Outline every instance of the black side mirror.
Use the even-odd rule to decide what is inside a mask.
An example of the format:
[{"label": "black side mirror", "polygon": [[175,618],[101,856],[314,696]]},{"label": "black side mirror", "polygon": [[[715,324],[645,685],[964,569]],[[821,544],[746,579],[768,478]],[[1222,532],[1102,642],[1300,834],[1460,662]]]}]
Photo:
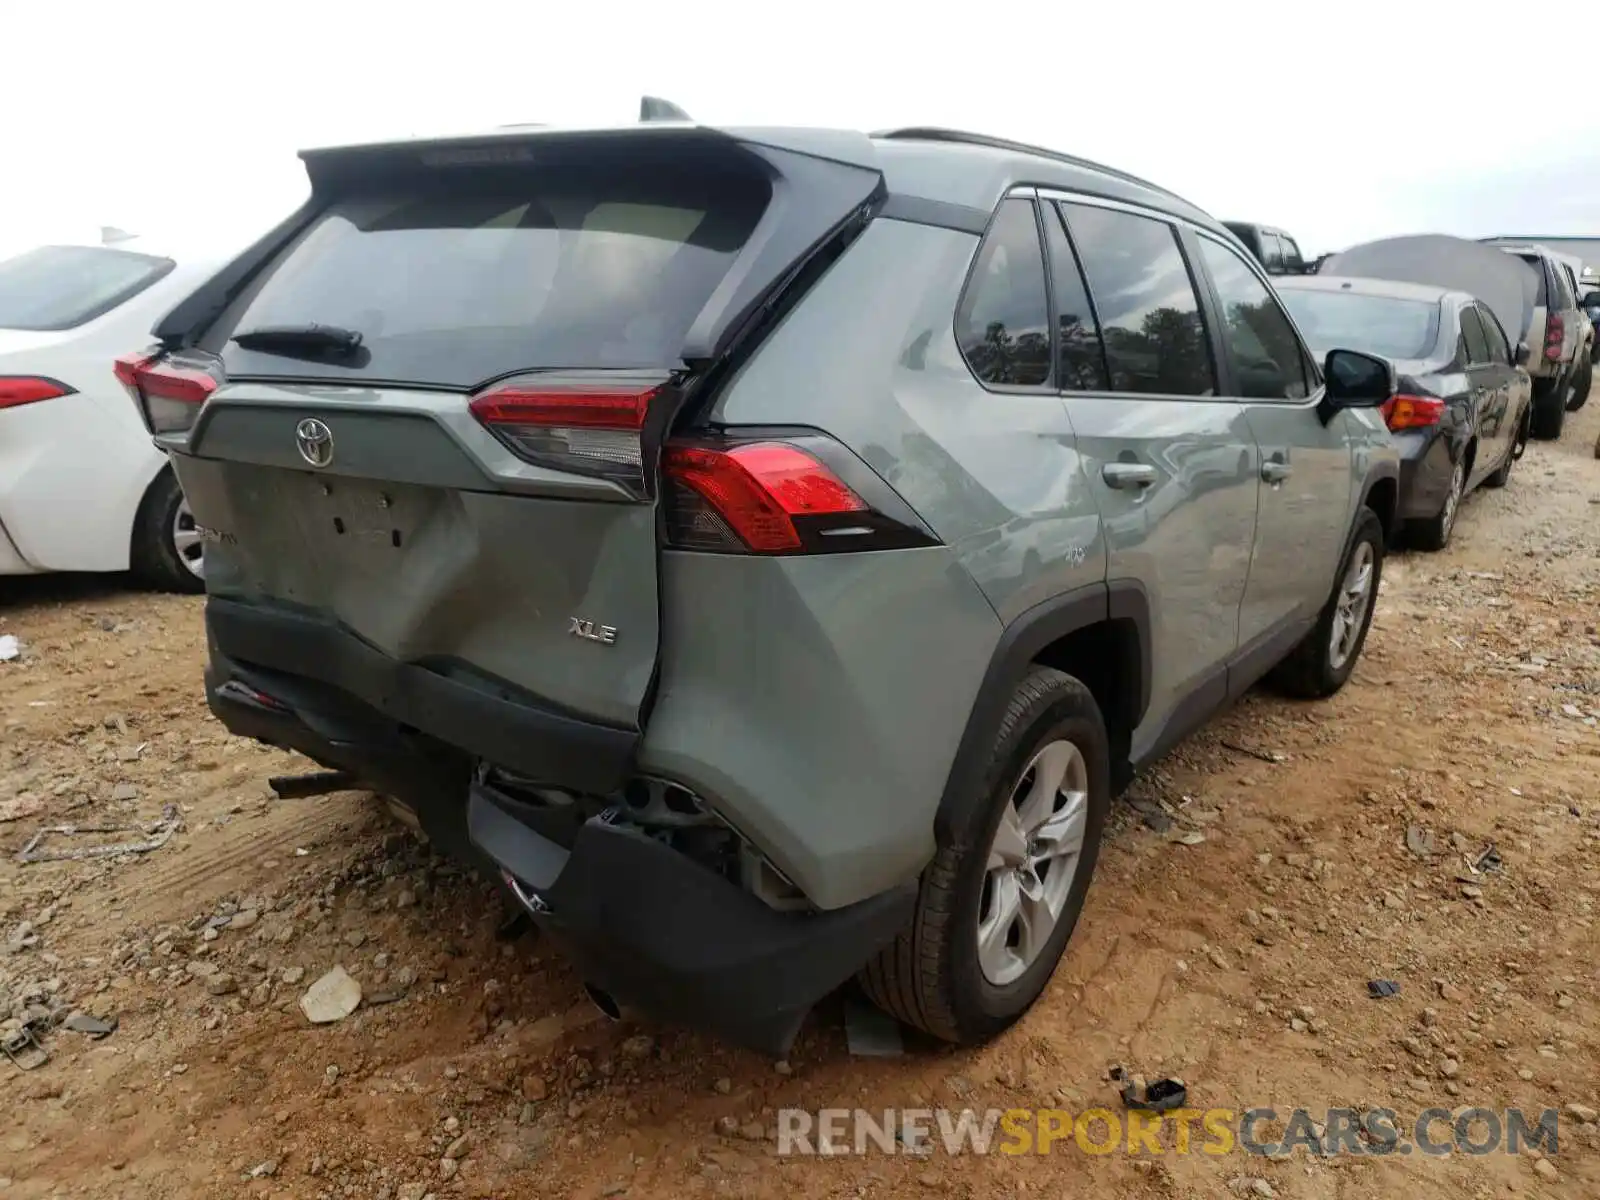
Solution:
[{"label": "black side mirror", "polygon": [[1514,366],[1523,367],[1531,360],[1531,347],[1525,342],[1519,342],[1513,351],[1512,360]]},{"label": "black side mirror", "polygon": [[1580,303],[1583,308],[1590,310],[1600,306],[1600,291],[1590,291],[1584,294]]},{"label": "black side mirror", "polygon": [[1397,393],[1397,380],[1394,368],[1388,360],[1358,351],[1343,349],[1335,349],[1328,352],[1324,362],[1325,389],[1318,414],[1326,425],[1338,411],[1351,408],[1376,408],[1388,402]]}]

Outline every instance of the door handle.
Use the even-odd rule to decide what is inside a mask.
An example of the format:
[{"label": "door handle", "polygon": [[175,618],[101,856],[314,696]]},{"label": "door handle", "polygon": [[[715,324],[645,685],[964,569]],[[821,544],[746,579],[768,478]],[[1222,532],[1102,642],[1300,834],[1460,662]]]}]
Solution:
[{"label": "door handle", "polygon": [[1260,473],[1263,480],[1274,484],[1281,483],[1291,475],[1292,469],[1289,463],[1280,459],[1268,459],[1263,462]]},{"label": "door handle", "polygon": [[1102,478],[1109,487],[1121,489],[1140,488],[1148,487],[1156,481],[1157,473],[1153,466],[1146,464],[1123,462],[1107,462],[1102,469]]}]

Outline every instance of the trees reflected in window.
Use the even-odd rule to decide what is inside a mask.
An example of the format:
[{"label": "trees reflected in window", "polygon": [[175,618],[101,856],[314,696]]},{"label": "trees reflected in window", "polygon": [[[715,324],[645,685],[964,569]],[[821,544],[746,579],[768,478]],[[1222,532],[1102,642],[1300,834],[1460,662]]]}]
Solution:
[{"label": "trees reflected in window", "polygon": [[1049,319],[1044,259],[1032,200],[1013,199],[1003,202],[986,236],[957,314],[956,329],[959,345],[972,371],[983,382],[996,385],[1043,386],[1051,379]]},{"label": "trees reflected in window", "polygon": [[1051,271],[1053,298],[1059,328],[1056,378],[1061,389],[1071,391],[1106,391],[1110,385],[1099,328],[1077,259],[1067,236],[1062,216],[1056,206],[1049,205],[1044,220]]},{"label": "trees reflected in window", "polygon": [[1173,227],[1166,222],[1090,205],[1064,203],[1060,204],[1098,312],[1112,391],[1134,394],[1209,396],[1216,393],[1215,373],[1196,294]]},{"label": "trees reflected in window", "polygon": [[1302,399],[1310,395],[1305,362],[1297,335],[1274,295],[1236,252],[1210,238],[1199,237],[1201,255],[1225,315],[1223,336],[1240,396],[1250,399]]}]

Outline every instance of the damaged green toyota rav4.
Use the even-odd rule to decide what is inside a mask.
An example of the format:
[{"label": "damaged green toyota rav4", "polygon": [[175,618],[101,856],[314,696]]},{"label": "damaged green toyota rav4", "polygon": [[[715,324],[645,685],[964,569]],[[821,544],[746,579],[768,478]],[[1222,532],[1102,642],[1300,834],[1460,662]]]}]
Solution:
[{"label": "damaged green toyota rav4", "polygon": [[1399,469],[1380,411],[1395,389],[1387,362],[1347,350],[1314,361],[1259,267],[1220,223],[1163,189],[1081,158],[936,128],[861,133],[647,121],[598,132],[538,128],[306,152],[307,204],[176,307],[116,369],[176,472],[206,542],[208,702],[233,733],[298,751],[411,809],[436,844],[491,869],[573,961],[593,994],[775,1054],[787,1050],[813,1003],[854,977],[892,1015],[943,1040],[980,1042],[1017,1021],[1044,989],[1083,909],[1111,800],[1134,773],[1265,676],[1296,697],[1331,696],[1350,676],[1370,627]]}]

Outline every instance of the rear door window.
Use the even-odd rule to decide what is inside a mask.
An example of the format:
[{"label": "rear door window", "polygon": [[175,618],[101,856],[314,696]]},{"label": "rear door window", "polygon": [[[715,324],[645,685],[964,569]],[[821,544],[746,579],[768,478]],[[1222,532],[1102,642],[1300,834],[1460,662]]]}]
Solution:
[{"label": "rear door window", "polygon": [[1463,309],[1461,314],[1462,334],[1467,350],[1469,365],[1481,365],[1490,362],[1489,344],[1475,307],[1469,305]]},{"label": "rear door window", "polygon": [[[670,368],[678,365],[685,337],[764,213],[770,194],[765,184],[746,178],[567,169],[484,186],[468,183],[352,197],[335,202],[283,256],[256,291],[242,299],[204,339],[205,347],[221,354],[229,375],[347,378],[467,389],[518,371],[552,368]],[[233,334],[267,326],[337,326],[362,334],[362,353],[344,358],[309,358],[245,350],[226,341]]]},{"label": "rear door window", "polygon": [[1005,386],[1044,386],[1051,378],[1050,322],[1045,266],[1034,202],[1018,198],[1003,201],[980,247],[956,315],[956,337],[970,369],[985,384]]},{"label": "rear door window", "polygon": [[1167,222],[1131,213],[1064,201],[1060,206],[1074,244],[1078,249],[1104,339],[1112,390],[1121,393],[1146,395],[1215,396],[1216,376],[1198,299],[1173,226]]},{"label": "rear door window", "polygon": [[1488,345],[1489,361],[1503,365],[1509,364],[1511,360],[1509,343],[1498,321],[1489,310],[1479,305],[1474,308],[1480,320]]},{"label": "rear door window", "polygon": [[1044,218],[1048,256],[1051,266],[1052,294],[1057,330],[1057,384],[1063,391],[1106,391],[1109,387],[1109,379],[1100,331],[1075,252],[1070,243],[1060,211],[1053,205],[1048,205]]},{"label": "rear door window", "polygon": [[152,285],[176,267],[172,259],[101,247],[45,246],[0,262],[0,328],[29,331],[62,331],[74,328],[113,311]]}]

